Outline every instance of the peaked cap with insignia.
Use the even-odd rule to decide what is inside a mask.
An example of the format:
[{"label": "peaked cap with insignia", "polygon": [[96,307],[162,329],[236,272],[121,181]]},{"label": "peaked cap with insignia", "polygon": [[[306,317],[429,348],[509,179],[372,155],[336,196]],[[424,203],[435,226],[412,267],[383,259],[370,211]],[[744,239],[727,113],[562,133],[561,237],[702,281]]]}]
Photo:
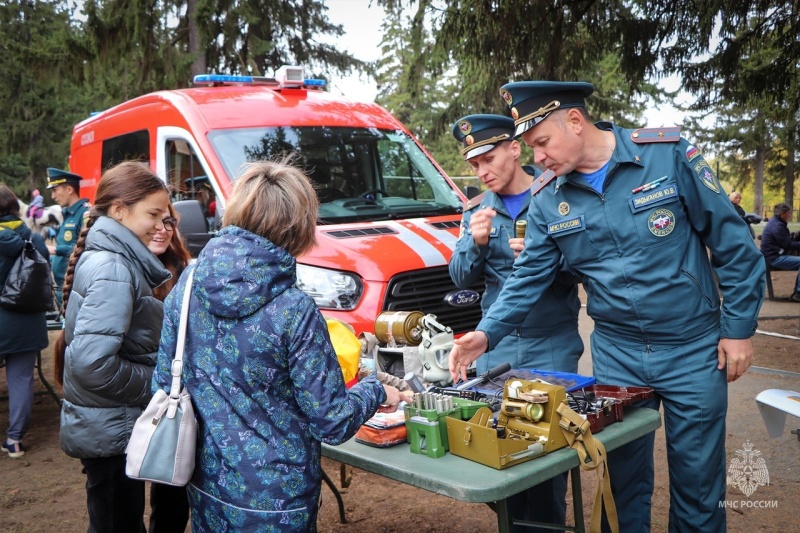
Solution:
[{"label": "peaked cap with insignia", "polygon": [[516,137],[540,123],[555,110],[576,107],[585,107],[585,98],[594,93],[594,85],[584,82],[526,81],[507,83],[501,87],[500,94],[510,109],[516,128],[514,135]]},{"label": "peaked cap with insignia", "polygon": [[488,152],[501,142],[513,140],[514,134],[514,121],[510,118],[501,115],[485,114],[475,114],[463,117],[455,122],[452,130],[454,136],[463,146],[460,152],[465,160]]},{"label": "peaked cap with insignia", "polygon": [[184,183],[189,190],[200,191],[203,187],[213,192],[213,189],[208,176],[203,175],[190,178],[184,179]]},{"label": "peaked cap with insignia", "polygon": [[77,189],[79,188],[82,177],[76,174],[66,171],[54,168],[47,168],[48,182],[46,188],[51,189],[59,185],[66,183],[72,185]]}]

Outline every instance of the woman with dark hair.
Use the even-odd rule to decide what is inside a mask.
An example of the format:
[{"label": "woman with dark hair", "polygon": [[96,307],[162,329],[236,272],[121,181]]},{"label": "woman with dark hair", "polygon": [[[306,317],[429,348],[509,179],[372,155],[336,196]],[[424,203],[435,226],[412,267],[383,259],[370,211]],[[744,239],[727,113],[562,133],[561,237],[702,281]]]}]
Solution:
[{"label": "woman with dark hair", "polygon": [[[312,298],[296,287],[296,258],[315,245],[318,200],[310,181],[299,169],[284,162],[253,162],[237,180],[225,211],[222,230],[204,247],[194,269],[182,378],[194,404],[199,424],[195,471],[188,487],[193,532],[240,531],[315,531],[321,480],[321,442],[338,444],[350,438],[382,404],[393,411],[401,399],[397,388],[382,385],[370,375],[348,391],[323,318]],[[176,345],[182,296],[190,266],[165,302],[165,317],[153,387],[168,390],[171,382],[170,369]]]},{"label": "woman with dark hair", "polygon": [[179,219],[171,202],[163,216],[163,228],[156,232],[148,245],[148,249],[153,253],[172,274],[171,278],[159,286],[155,288],[153,292],[154,296],[163,302],[174,286],[185,268],[189,263],[191,256],[183,241],[178,228]]},{"label": "woman with dark hair", "polygon": [[[149,243],[148,248],[172,274],[171,278],[154,289],[153,294],[157,299],[163,302],[176,284],[178,279],[190,261],[191,255],[185,246],[178,229],[178,220],[173,206],[171,202],[162,217],[162,228],[155,233]],[[185,487],[178,487],[152,482],[150,496],[150,514],[149,533],[164,533],[183,532],[188,522],[189,516],[189,504]]]},{"label": "woman with dark hair", "polygon": [[[26,454],[21,442],[27,431],[32,412],[33,392],[33,374],[37,353],[48,346],[48,337],[45,313],[22,313],[0,308],[0,360],[5,362],[9,402],[9,428],[1,449],[13,458],[19,458]],[[10,269],[22,251],[26,241],[30,240],[42,256],[49,259],[49,254],[43,238],[37,234],[33,234],[20,218],[20,209],[18,199],[6,185],[0,184],[0,287],[4,286]]]},{"label": "woman with dark hair", "polygon": [[67,455],[81,459],[85,474],[90,532],[144,532],[144,482],[128,478],[125,473],[126,449],[133,425],[152,396],[150,383],[156,357],[164,305],[153,294],[153,289],[168,279],[171,274],[146,247],[163,226],[163,214],[168,208],[168,191],[163,182],[146,166],[136,162],[124,162],[106,171],[99,182],[94,204],[68,263],[63,289],[65,352],[63,356],[63,399],[61,417],[61,447]]}]

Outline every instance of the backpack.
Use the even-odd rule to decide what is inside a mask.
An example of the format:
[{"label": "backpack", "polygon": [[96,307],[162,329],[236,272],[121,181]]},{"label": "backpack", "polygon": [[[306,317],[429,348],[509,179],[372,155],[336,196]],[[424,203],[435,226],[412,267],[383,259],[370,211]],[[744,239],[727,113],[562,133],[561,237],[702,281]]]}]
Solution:
[{"label": "backpack", "polygon": [[54,310],[52,285],[53,284],[50,264],[28,239],[24,244],[22,251],[12,265],[4,285],[0,291],[0,307],[11,311],[24,313],[47,312]]}]

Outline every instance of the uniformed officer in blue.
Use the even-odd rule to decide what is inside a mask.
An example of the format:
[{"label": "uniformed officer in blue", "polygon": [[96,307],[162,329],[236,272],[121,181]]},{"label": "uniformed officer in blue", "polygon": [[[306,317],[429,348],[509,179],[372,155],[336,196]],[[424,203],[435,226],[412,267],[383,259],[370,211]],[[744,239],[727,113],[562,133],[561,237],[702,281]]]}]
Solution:
[{"label": "uniformed officer in blue", "polygon": [[[480,114],[463,117],[453,124],[453,135],[462,145],[461,154],[488,190],[470,201],[464,211],[459,238],[449,264],[450,276],[459,288],[469,288],[484,277],[486,288],[481,303],[484,314],[497,298],[506,279],[512,273],[515,257],[523,248],[523,238],[516,235],[515,222],[526,220],[534,171],[533,167],[520,165],[521,145],[514,138],[515,125],[512,119],[499,115]],[[477,359],[478,375],[506,361],[515,369],[535,369],[576,373],[584,346],[578,330],[579,299],[574,277],[569,274],[567,282],[554,282],[543,294],[538,302],[511,333],[500,340],[492,350]],[[565,474],[509,499],[509,514],[516,519],[565,524],[567,479]]]},{"label": "uniformed officer in blue", "polygon": [[63,220],[56,237],[56,245],[47,245],[52,258],[52,268],[56,289],[58,308],[61,308],[61,291],[70,256],[83,226],[83,219],[90,206],[87,199],[80,197],[80,186],[81,176],[59,169],[47,168],[48,180],[47,189],[51,190],[51,196],[56,203],[62,207]]},{"label": "uniformed officer in blue", "polygon": [[[594,374],[600,384],[654,387],[657,395],[645,405],[655,408],[663,405],[670,477],[670,531],[725,532],[725,419],[727,407],[727,383],[741,377],[752,361],[752,343],[765,286],[765,263],[712,171],[696,147],[680,137],[678,128],[627,130],[606,122],[591,123],[583,102],[594,90],[589,83],[519,82],[504,85],[500,91],[515,120],[516,132],[533,151],[536,165],[550,170],[534,180],[524,248],[498,299],[474,331],[457,340],[449,362],[453,376],[464,374],[464,366],[498,343],[525,319],[530,304],[537,302],[552,282],[561,257],[582,277],[588,300],[587,312],[596,321],[591,343]],[[653,486],[653,434],[609,453],[610,474],[622,532],[650,532],[650,511]],[[722,302],[713,276],[718,273]]]}]

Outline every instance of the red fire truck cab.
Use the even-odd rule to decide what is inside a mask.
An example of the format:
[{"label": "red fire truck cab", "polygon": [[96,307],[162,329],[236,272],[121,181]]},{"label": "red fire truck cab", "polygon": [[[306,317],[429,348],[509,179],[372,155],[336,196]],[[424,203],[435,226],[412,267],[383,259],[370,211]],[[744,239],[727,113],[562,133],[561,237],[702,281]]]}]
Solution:
[{"label": "red fire truck cab", "polygon": [[458,333],[472,329],[480,317],[480,285],[463,292],[453,285],[447,267],[458,233],[464,196],[420,144],[401,123],[379,105],[354,102],[326,93],[318,80],[306,80],[300,67],[281,67],[274,78],[208,75],[196,77],[193,88],[149,93],[92,116],[74,127],[69,168],[83,177],[82,196],[92,197],[103,170],[126,159],[144,161],[170,186],[173,201],[181,214],[181,230],[195,256],[218,229],[225,204],[239,171],[249,161],[272,158],[291,152],[315,183],[320,199],[317,247],[298,259],[298,286],[312,296],[324,314],[348,322],[357,332],[372,331],[376,317],[386,310],[416,310],[436,315],[438,320]]}]

